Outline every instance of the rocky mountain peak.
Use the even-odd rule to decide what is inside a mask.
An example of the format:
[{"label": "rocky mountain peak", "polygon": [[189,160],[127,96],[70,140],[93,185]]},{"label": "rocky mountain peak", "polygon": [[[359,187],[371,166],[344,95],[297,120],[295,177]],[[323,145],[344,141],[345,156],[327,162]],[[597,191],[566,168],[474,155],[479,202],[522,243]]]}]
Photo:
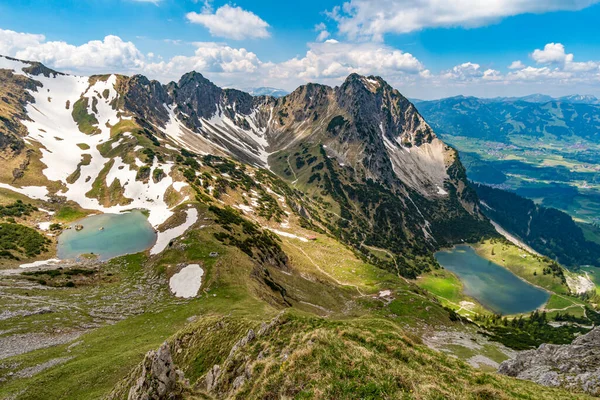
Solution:
[{"label": "rocky mountain peak", "polygon": [[129,78],[124,78],[117,81],[116,89],[123,100],[123,106],[125,110],[130,112],[144,120],[148,121],[157,126],[164,126],[165,122],[169,120],[169,114],[164,105],[172,103],[165,88],[161,83],[155,80],[150,80],[146,77],[142,75],[135,75]]},{"label": "rocky mountain peak", "polygon": [[364,126],[379,128],[377,133],[384,136],[389,140],[399,142],[406,147],[419,146],[424,143],[430,143],[435,137],[433,131],[420,115],[412,103],[380,77],[371,76],[367,77],[352,73],[337,90],[336,95],[338,101],[358,123]]},{"label": "rocky mountain peak", "polygon": [[177,83],[177,86],[181,88],[191,84],[192,85],[202,86],[205,87],[209,87],[213,89],[220,89],[216,85],[206,78],[200,73],[196,71],[191,71],[181,76],[181,77]]}]

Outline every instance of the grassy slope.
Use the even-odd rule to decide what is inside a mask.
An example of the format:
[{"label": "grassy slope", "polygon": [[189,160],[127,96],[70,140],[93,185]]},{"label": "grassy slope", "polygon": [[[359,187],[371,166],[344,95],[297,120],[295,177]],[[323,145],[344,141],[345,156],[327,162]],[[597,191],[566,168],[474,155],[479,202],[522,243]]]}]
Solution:
[{"label": "grassy slope", "polygon": [[548,259],[529,254],[516,246],[505,242],[498,242],[494,243],[489,240],[482,243],[475,244],[474,248],[479,255],[495,263],[508,269],[516,275],[535,285],[539,286],[555,293],[564,294],[568,294],[568,287],[562,283],[560,279],[552,275],[544,275],[542,272],[544,267],[550,266],[550,263]]},{"label": "grassy slope", "polygon": [[[283,315],[266,334],[237,351],[229,361],[223,362],[228,356],[231,344],[250,327],[257,329],[258,325],[228,317],[214,316],[200,320],[183,331],[175,338],[176,355],[175,362],[182,367],[192,383],[198,382],[198,395],[202,395],[202,376],[213,364],[220,363],[223,371],[217,390],[218,397],[247,398],[323,398],[354,398],[369,399],[392,398],[415,399],[506,399],[565,398],[572,397],[563,392],[492,374],[475,371],[464,363],[424,347],[416,338],[407,335],[392,322],[379,318],[365,318],[354,320],[323,319],[290,310]],[[232,383],[239,371],[249,370],[253,378],[237,391],[232,390]]]}]

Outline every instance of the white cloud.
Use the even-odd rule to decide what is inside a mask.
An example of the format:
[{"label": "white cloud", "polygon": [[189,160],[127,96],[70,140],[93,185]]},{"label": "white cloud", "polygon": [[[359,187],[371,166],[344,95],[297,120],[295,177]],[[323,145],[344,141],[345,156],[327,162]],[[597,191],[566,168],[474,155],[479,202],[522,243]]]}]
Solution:
[{"label": "white cloud", "polygon": [[340,33],[347,35],[350,39],[361,38],[371,38],[381,41],[386,33],[407,33],[427,28],[460,26],[465,27],[477,27],[486,25],[507,17],[525,13],[542,13],[561,10],[579,10],[599,2],[600,0],[493,0],[486,1],[478,0],[455,0],[451,1],[431,0],[380,0],[376,2],[369,0],[350,0],[332,10],[328,15],[337,22]]},{"label": "white cloud", "polygon": [[538,64],[562,64],[573,61],[573,54],[566,54],[564,46],[560,43],[549,43],[545,45],[544,50],[537,49],[531,54],[531,58]]},{"label": "white cloud", "polygon": [[574,55],[571,53],[566,53],[564,45],[560,43],[549,43],[545,45],[543,50],[537,49],[531,54],[531,58],[538,64],[549,65],[553,65],[558,70],[565,72],[571,72],[579,75],[591,72],[596,72],[600,71],[600,62],[596,61],[578,62],[574,62]]},{"label": "white cloud", "polygon": [[[135,45],[116,36],[108,36],[101,40],[94,40],[77,46],[61,41],[45,41],[44,36],[10,31],[0,29],[0,54],[42,62],[48,66],[64,72],[71,72],[83,74],[106,73],[142,74],[165,83],[171,80],[178,80],[184,73],[195,70],[205,75],[217,84],[230,87],[273,86],[291,90],[307,82],[316,82],[338,86],[347,75],[354,72],[365,75],[380,75],[394,86],[416,97],[437,96],[430,93],[450,95],[459,93],[489,96],[501,93],[508,94],[534,92],[555,90],[564,94],[580,91],[600,93],[600,61],[591,60],[579,62],[559,43],[551,43],[531,53],[533,67],[518,61],[513,62],[505,73],[474,62],[466,62],[440,72],[432,72],[414,55],[386,45],[365,42],[353,43],[327,39],[323,42],[309,43],[306,53],[278,63],[262,60],[254,53],[244,48],[236,48],[225,43],[207,42],[192,43],[195,49],[192,54],[175,56],[165,60],[157,53],[142,54]],[[181,46],[181,50],[185,52],[188,47]]]},{"label": "white cloud", "polygon": [[544,67],[538,68],[529,66],[520,70],[512,72],[507,75],[507,79],[511,80],[530,81],[534,81],[538,82],[551,80],[552,81],[556,81],[565,80],[571,78],[572,74],[563,71],[559,69],[552,69],[548,67]]},{"label": "white cloud", "polygon": [[453,68],[442,73],[442,77],[450,80],[463,81],[467,81],[483,77],[484,73],[481,69],[481,67],[479,64],[468,62],[464,63],[453,67]]},{"label": "white cloud", "polygon": [[226,45],[212,42],[199,42],[195,44],[196,48],[194,56],[175,56],[167,62],[153,63],[144,65],[144,72],[149,74],[156,78],[161,78],[165,80],[177,79],[185,73],[194,70],[203,73],[225,74],[230,77],[233,74],[239,74],[240,79],[248,74],[256,72],[263,64],[254,53],[248,51],[242,48],[238,49],[230,47]]},{"label": "white cloud", "polygon": [[521,69],[525,68],[525,64],[524,64],[519,60],[515,61],[514,61],[507,67],[512,70],[517,69]]},{"label": "white cloud", "polygon": [[319,42],[326,40],[330,35],[330,34],[328,31],[324,30],[320,32],[316,39]]},{"label": "white cloud", "polygon": [[501,72],[493,69],[488,69],[486,70],[485,70],[482,76],[482,79],[488,81],[499,81],[503,79]]},{"label": "white cloud", "polygon": [[13,53],[16,58],[39,61],[54,68],[65,69],[104,70],[129,70],[143,65],[144,56],[132,42],[126,42],[116,36],[108,35],[102,41],[94,40],[79,46],[75,46],[62,41],[53,41],[29,45]]},{"label": "white cloud", "polygon": [[9,30],[4,30],[0,29],[0,54],[3,55],[14,56],[18,50],[39,45],[41,43],[45,40],[45,36],[40,34],[20,33]]},{"label": "white cloud", "polygon": [[201,13],[190,12],[186,16],[190,22],[200,24],[208,28],[212,36],[221,37],[237,40],[241,40],[249,38],[266,38],[270,36],[268,30],[269,24],[252,12],[244,10],[240,7],[233,7],[229,5],[225,5],[217,9],[215,13],[206,5]]},{"label": "white cloud", "polygon": [[322,22],[316,25],[315,24],[314,30],[317,31],[322,31],[327,29],[327,27],[325,23]]},{"label": "white cloud", "polygon": [[301,58],[297,57],[272,66],[270,76],[277,79],[288,79],[296,76],[305,81],[314,80],[330,80],[339,81],[351,73],[357,73],[367,75],[381,75],[389,77],[397,77],[411,75],[417,75],[425,69],[421,62],[411,54],[390,47],[366,43],[359,44],[353,43],[341,43],[334,40],[328,40],[323,43],[313,43],[309,45],[309,51]]}]

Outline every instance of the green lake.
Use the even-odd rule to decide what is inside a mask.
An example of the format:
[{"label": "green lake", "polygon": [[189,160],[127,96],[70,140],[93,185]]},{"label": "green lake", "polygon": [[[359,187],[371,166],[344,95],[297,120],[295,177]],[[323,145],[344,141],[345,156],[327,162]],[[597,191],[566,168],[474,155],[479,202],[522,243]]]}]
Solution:
[{"label": "green lake", "polygon": [[449,250],[445,250],[435,253],[436,260],[446,269],[454,273],[462,281],[464,288],[464,293],[480,302],[483,306],[497,313],[505,315],[530,312],[545,304],[549,298],[550,294],[544,290],[525,282],[508,270],[478,255],[473,248],[467,245],[461,245]]},{"label": "green lake", "polygon": [[[140,252],[152,246],[156,240],[156,233],[142,212],[135,210],[135,211],[117,214],[101,214],[90,216],[71,224],[71,229],[66,230],[58,237],[58,258],[63,259],[75,259],[84,254],[94,254],[101,260],[107,260],[117,256]],[[82,230],[76,232],[75,225],[83,226]]]}]

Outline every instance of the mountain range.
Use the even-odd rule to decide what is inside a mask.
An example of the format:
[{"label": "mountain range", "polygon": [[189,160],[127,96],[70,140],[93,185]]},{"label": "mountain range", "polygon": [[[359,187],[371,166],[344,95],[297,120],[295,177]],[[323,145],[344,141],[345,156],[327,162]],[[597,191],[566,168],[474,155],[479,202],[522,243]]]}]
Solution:
[{"label": "mountain range", "polygon": [[493,103],[496,102],[519,102],[538,103],[559,102],[575,104],[591,104],[595,105],[600,104],[600,100],[594,95],[584,95],[576,94],[557,97],[537,93],[529,95],[517,97],[505,97],[483,98],[479,98],[471,96],[465,96],[461,95],[435,100],[409,99],[415,104],[431,101],[437,101],[437,102],[450,99],[464,99],[475,98],[483,102]]},{"label": "mountain range", "polygon": [[261,96],[266,95],[274,97],[281,97],[290,93],[285,90],[276,88],[268,87],[254,87],[252,88],[247,88],[241,89],[244,91],[254,96]]},{"label": "mountain range", "polygon": [[[23,398],[193,399],[198,398],[576,398],[580,395],[475,369],[492,369],[515,353],[505,345],[527,335],[527,347],[544,339],[566,344],[588,328],[537,326],[544,334],[533,338],[521,322],[488,330],[471,319],[482,306],[453,292],[457,282],[434,259],[435,251],[461,243],[487,243],[502,256],[521,263],[523,251],[500,236],[484,213],[456,150],[441,140],[413,103],[379,77],[350,74],[339,87],[308,83],[281,97],[220,88],[194,70],[166,85],[139,75],[106,74],[87,77],[64,74],[37,63],[0,56],[0,217],[0,303],[3,307],[0,364],[0,397]],[[149,249],[103,261],[97,253],[83,254],[76,260],[58,260],[62,229],[99,237],[111,227],[89,228],[74,221],[97,213],[117,214],[141,209],[157,236]],[[532,262],[544,272],[539,283],[552,293],[572,294],[560,265],[537,255]],[[574,390],[596,393],[597,386],[585,382]],[[435,295],[424,287],[432,280],[440,280]]]},{"label": "mountain range", "polygon": [[[431,101],[417,102],[419,111],[424,115],[435,130],[442,134],[491,139],[498,141],[506,141],[508,136],[515,134],[522,134],[535,137],[542,137],[546,134],[562,137],[575,136],[594,141],[600,140],[600,106],[595,98],[586,96],[570,96],[566,98],[555,99],[535,95],[522,98],[501,98],[487,99],[460,96]],[[585,97],[590,101],[579,101]]]},{"label": "mountain range", "polygon": [[[475,194],[467,185],[464,170],[455,151],[440,141],[410,102],[380,78],[351,75],[337,88],[308,83],[285,97],[253,96],[234,89],[221,89],[196,72],[187,73],[178,81],[164,85],[141,76],[104,75],[85,78],[59,74],[38,64],[24,64],[4,57],[2,67],[12,66],[14,72],[4,72],[11,89],[10,108],[0,128],[4,151],[9,153],[14,165],[32,164],[35,158],[48,167],[41,170],[49,189],[46,197],[58,196],[71,200],[86,208],[101,210],[130,208],[136,204],[150,209],[150,222],[158,227],[170,213],[167,203],[143,199],[141,190],[159,194],[177,179],[168,174],[159,182],[150,181],[133,190],[141,167],[137,160],[150,150],[162,156],[147,164],[149,177],[157,170],[170,171],[177,167],[173,155],[178,147],[194,153],[231,157],[246,164],[269,169],[284,178],[294,177],[294,185],[312,194],[325,197],[340,216],[329,215],[327,228],[358,248],[364,244],[406,251],[407,246],[421,252],[490,232],[489,226],[479,212]],[[27,177],[17,168],[5,172],[4,177],[12,186],[23,186]],[[25,152],[27,138],[21,133],[35,132],[32,143],[40,152]],[[33,101],[27,88],[36,88]],[[313,220],[318,216],[307,212],[306,219]],[[87,149],[99,145],[101,150]]]}]

